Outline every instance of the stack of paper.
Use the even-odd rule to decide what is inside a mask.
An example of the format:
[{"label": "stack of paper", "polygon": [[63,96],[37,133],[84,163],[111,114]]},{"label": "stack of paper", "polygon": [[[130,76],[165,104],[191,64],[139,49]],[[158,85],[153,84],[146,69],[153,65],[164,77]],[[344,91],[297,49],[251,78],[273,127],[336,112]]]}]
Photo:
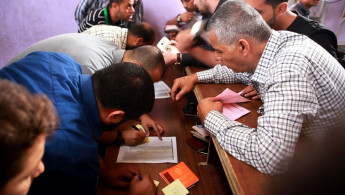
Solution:
[{"label": "stack of paper", "polygon": [[204,127],[201,123],[201,125],[196,125],[191,127],[196,131],[192,131],[190,132],[194,135],[193,136],[199,139],[208,143],[209,142],[209,138],[210,134]]},{"label": "stack of paper", "polygon": [[155,99],[170,98],[170,93],[171,89],[162,81],[158,81],[160,82],[155,82],[154,85],[155,95]]}]

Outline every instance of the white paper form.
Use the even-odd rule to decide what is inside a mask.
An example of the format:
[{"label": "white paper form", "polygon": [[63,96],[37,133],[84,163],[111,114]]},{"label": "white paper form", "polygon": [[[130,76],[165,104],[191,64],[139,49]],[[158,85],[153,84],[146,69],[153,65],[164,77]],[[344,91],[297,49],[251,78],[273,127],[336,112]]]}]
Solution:
[{"label": "white paper form", "polygon": [[155,99],[170,98],[170,93],[171,89],[162,81],[158,81],[160,82],[155,82],[154,85],[155,95]]},{"label": "white paper form", "polygon": [[136,146],[121,146],[118,155],[117,162],[128,163],[176,163],[178,162],[177,158],[177,154],[176,137],[162,137],[162,140],[155,136],[150,138],[150,142],[146,143]]}]

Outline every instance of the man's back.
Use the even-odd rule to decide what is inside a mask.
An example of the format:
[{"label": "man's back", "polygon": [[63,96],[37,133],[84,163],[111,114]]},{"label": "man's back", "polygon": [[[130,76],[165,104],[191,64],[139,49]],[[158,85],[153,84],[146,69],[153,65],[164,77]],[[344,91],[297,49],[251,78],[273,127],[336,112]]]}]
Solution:
[{"label": "man's back", "polygon": [[4,68],[0,72],[0,78],[12,80],[19,84],[23,85],[33,93],[41,93],[46,94],[53,103],[59,116],[60,124],[52,137],[46,144],[43,159],[46,169],[44,173],[33,182],[30,193],[34,194],[60,194],[78,192],[82,192],[88,194],[95,194],[98,172],[99,174],[98,150],[98,146],[94,138],[100,136],[101,132],[101,125],[97,110],[90,75],[82,75],[79,64],[65,54],[41,52],[34,52],[23,59]]},{"label": "man's back", "polygon": [[97,70],[108,66],[114,63],[121,62],[123,56],[124,50],[119,50],[113,42],[92,35],[73,33],[69,33],[56,36],[40,41],[34,44],[10,61],[7,65],[19,60],[23,58],[30,53],[36,51],[57,52],[66,54],[70,56],[80,64],[82,69],[83,74],[89,74],[93,73]]}]

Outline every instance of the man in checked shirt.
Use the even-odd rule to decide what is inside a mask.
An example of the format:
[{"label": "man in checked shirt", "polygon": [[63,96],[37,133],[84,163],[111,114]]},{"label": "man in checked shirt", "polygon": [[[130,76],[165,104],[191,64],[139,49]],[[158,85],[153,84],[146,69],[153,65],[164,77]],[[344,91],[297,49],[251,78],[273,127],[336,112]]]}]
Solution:
[{"label": "man in checked shirt", "polygon": [[345,71],[333,56],[320,46],[305,36],[286,31],[277,31],[271,30],[259,14],[252,7],[241,1],[228,1],[222,5],[211,19],[208,30],[211,43],[215,50],[217,58],[226,66],[218,65],[211,69],[181,78],[175,79],[171,92],[172,100],[177,101],[185,94],[191,90],[197,82],[210,83],[243,83],[252,85],[261,97],[264,104],[259,110],[262,114],[258,119],[258,128],[250,128],[238,122],[230,120],[222,114],[222,102],[212,102],[210,97],[199,102],[198,115],[206,128],[215,135],[221,146],[233,156],[253,166],[263,173],[274,175],[284,172],[289,160],[294,153],[296,144],[301,135],[314,140],[324,137],[338,122],[345,119]]}]

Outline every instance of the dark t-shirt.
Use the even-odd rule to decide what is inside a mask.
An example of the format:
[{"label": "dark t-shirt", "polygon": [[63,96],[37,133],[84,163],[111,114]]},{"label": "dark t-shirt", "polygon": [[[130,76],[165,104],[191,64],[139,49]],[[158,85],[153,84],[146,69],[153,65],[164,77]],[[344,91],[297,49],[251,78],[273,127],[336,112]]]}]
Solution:
[{"label": "dark t-shirt", "polygon": [[308,36],[311,39],[317,43],[330,53],[332,56],[337,57],[337,39],[334,33],[326,27],[319,23],[298,15],[294,22],[285,30],[289,31],[294,32]]}]

